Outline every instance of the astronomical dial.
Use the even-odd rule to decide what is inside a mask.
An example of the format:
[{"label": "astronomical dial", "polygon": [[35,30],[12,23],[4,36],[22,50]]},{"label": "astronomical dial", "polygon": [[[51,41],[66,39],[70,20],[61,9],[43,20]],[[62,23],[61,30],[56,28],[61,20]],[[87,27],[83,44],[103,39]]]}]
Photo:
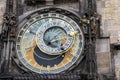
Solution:
[{"label": "astronomical dial", "polygon": [[74,36],[70,36],[70,32],[75,30],[70,26],[70,24],[62,20],[55,19],[51,21],[49,21],[47,22],[40,27],[37,33],[37,38],[36,42],[37,40],[37,45],[40,49],[42,51],[50,55],[57,55],[62,54],[66,51],[71,47],[74,40]]},{"label": "astronomical dial", "polygon": [[17,54],[20,61],[25,67],[34,72],[42,74],[45,73],[58,73],[66,70],[73,66],[80,57],[84,44],[84,38],[81,29],[75,21],[68,17],[64,15],[56,13],[48,13],[39,15],[33,17],[25,23],[19,32],[18,35],[16,44]]},{"label": "astronomical dial", "polygon": [[46,45],[51,47],[54,48],[60,47],[64,45],[67,39],[67,35],[65,31],[66,30],[64,30],[61,28],[57,26],[55,26],[47,30],[46,31],[44,34],[43,39]]}]

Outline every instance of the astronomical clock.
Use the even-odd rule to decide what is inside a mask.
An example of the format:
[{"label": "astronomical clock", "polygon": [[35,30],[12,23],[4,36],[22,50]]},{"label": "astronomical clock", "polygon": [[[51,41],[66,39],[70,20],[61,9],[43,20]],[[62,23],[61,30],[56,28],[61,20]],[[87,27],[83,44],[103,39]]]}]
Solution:
[{"label": "astronomical clock", "polygon": [[[100,37],[100,31],[96,31],[101,28],[100,27],[100,17],[97,13],[96,11],[95,0],[69,0],[55,0],[46,0],[45,4],[53,2],[56,5],[47,6],[48,5],[43,6],[45,0],[6,0],[6,10],[4,15],[3,22],[2,31],[0,35],[0,80],[55,80],[98,80],[97,65],[96,61],[95,48],[95,42],[97,37]],[[63,8],[64,4],[60,3],[60,5],[57,5],[59,1],[64,3],[65,2],[66,2],[65,6],[67,8]],[[77,6],[76,5],[78,1],[79,7]],[[70,3],[68,7],[68,3],[68,2]],[[72,7],[76,6],[76,8]]]},{"label": "astronomical clock", "polygon": [[[18,29],[16,44],[16,49],[17,57],[22,65],[29,70],[35,72],[35,73],[44,74],[51,73],[53,74],[62,72],[67,71],[74,67],[79,63],[84,46],[84,37],[83,33],[82,28],[80,25],[80,21],[77,21],[75,20],[80,18],[77,16],[69,16],[66,14],[64,14],[66,10],[63,10],[59,8],[57,8],[54,10],[54,8],[46,8],[36,11],[32,12],[28,15],[23,18],[20,23]],[[68,14],[74,15],[74,13],[68,11],[67,10]],[[47,9],[52,9],[50,10],[46,12]],[[59,9],[56,12],[55,10]],[[43,12],[38,12],[41,11]]]}]

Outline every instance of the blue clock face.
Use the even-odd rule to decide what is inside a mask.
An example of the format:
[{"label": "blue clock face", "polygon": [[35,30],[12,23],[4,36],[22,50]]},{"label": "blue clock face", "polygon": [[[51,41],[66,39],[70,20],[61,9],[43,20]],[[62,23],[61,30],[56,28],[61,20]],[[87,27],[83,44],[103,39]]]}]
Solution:
[{"label": "blue clock face", "polygon": [[17,54],[20,61],[25,67],[34,72],[42,74],[45,73],[58,73],[64,71],[68,69],[76,63],[80,57],[83,49],[84,43],[84,39],[82,31],[80,27],[75,21],[68,17],[67,16],[56,13],[48,13],[39,15],[33,17],[25,23],[19,32],[18,35],[16,43]]},{"label": "blue clock face", "polygon": [[68,50],[71,46],[74,41],[74,37],[75,39],[74,35],[69,34],[72,32],[74,32],[74,29],[66,22],[62,20],[56,19],[52,18],[54,19],[50,19],[53,21],[49,21],[42,25],[39,29],[37,33],[37,44],[41,51],[45,52],[46,54],[53,55],[57,55],[62,54]]},{"label": "blue clock face", "polygon": [[61,28],[57,26],[54,26],[45,31],[43,38],[44,41],[46,45],[51,47],[54,48],[61,48],[65,43],[67,39],[67,35],[64,29]]}]

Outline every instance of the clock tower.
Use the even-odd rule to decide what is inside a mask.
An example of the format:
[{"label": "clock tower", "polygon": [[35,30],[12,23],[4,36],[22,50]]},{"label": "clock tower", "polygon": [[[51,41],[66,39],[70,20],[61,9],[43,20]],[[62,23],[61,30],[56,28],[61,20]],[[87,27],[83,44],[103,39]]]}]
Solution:
[{"label": "clock tower", "polygon": [[[95,0],[70,0],[73,6],[69,7],[64,7],[60,4],[65,3],[67,6],[68,4],[66,3],[70,1],[65,1],[43,0],[44,1],[38,0],[7,0],[6,11],[5,15],[4,16],[4,21],[2,31],[2,40],[1,40],[3,45],[2,54],[3,52],[6,56],[1,61],[1,69],[0,71],[4,74],[2,74],[5,78],[13,80],[24,80],[28,79],[37,80],[74,80],[72,79],[79,80],[98,80],[97,65],[96,66],[95,44],[96,38],[100,37],[99,36],[99,32],[98,32],[100,21],[100,17],[97,13]],[[75,7],[77,6],[74,4],[76,4],[80,7]]]}]

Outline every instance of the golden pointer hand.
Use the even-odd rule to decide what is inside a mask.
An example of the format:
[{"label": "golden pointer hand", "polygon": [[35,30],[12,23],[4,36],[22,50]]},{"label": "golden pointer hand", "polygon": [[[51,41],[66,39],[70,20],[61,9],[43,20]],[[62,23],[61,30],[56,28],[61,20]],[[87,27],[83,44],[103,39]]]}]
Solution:
[{"label": "golden pointer hand", "polygon": [[64,37],[63,37],[56,39],[51,40],[50,42],[55,42],[55,41],[67,38],[66,36]]}]

